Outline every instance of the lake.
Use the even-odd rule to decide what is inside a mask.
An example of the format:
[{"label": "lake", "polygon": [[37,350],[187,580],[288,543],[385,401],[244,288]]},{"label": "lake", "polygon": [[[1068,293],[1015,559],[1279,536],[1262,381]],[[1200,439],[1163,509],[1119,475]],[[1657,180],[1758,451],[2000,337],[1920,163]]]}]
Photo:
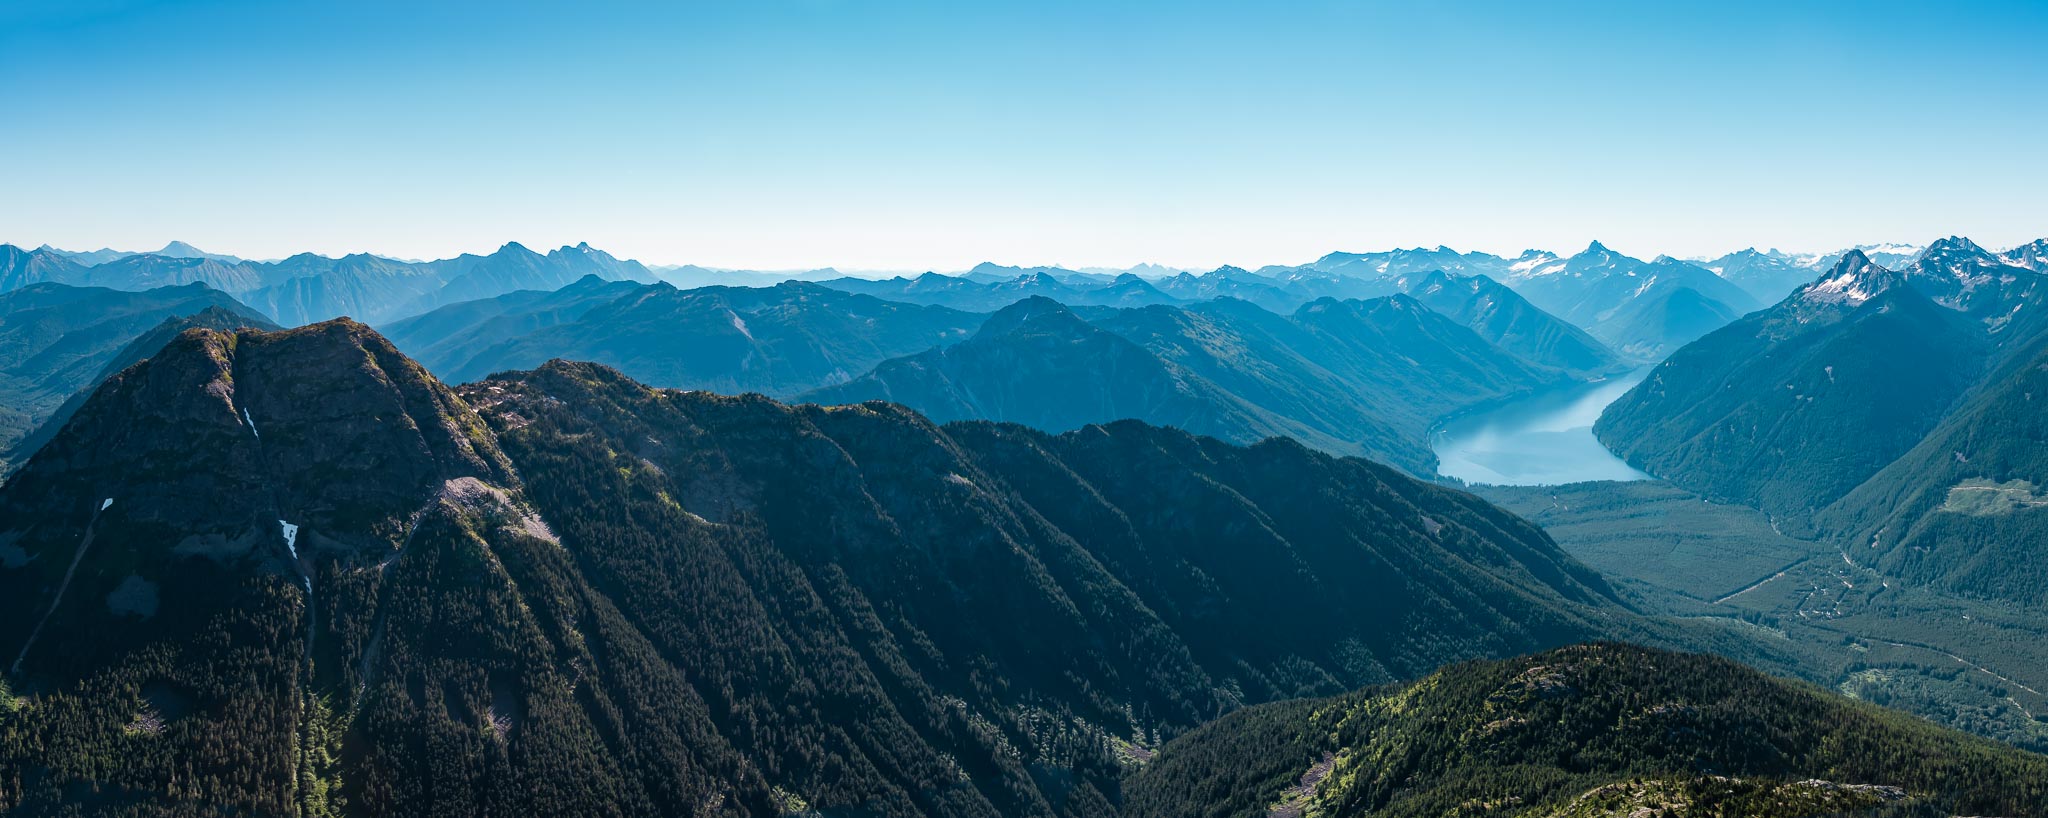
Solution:
[{"label": "lake", "polygon": [[1604,408],[1646,377],[1651,369],[1646,367],[1607,380],[1540,392],[1447,422],[1433,437],[1432,447],[1439,459],[1438,473],[1470,483],[1502,485],[1547,485],[1596,480],[1645,480],[1651,477],[1631,467],[1603,447],[1592,434],[1592,426]]}]

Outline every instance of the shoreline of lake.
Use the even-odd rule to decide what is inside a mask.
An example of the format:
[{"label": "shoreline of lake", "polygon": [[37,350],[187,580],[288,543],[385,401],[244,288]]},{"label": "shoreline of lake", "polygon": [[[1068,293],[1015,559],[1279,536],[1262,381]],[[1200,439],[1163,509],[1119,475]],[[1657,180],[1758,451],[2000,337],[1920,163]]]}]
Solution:
[{"label": "shoreline of lake", "polygon": [[1437,475],[1470,484],[1503,485],[1554,485],[1595,480],[1646,480],[1655,478],[1631,467],[1607,450],[1592,434],[1592,425],[1603,409],[1649,375],[1650,365],[1612,377],[1534,393],[1447,420],[1431,433],[1430,445],[1438,460]]}]

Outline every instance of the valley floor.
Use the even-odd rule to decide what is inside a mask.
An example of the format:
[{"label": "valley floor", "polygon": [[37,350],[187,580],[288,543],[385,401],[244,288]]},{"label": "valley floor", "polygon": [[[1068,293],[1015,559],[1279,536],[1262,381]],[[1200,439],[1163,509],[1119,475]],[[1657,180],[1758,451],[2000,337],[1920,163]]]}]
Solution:
[{"label": "valley floor", "polygon": [[[1664,482],[1584,482],[1561,486],[1475,486],[1473,492],[1543,526],[1572,555],[1605,574],[1643,610],[1685,621],[1724,625],[1749,637],[1759,648],[1755,655],[1734,657],[1832,687],[1844,693],[1918,714],[1931,720],[2038,751],[2048,751],[2048,615],[2007,603],[1960,598],[1883,575],[1859,561],[1853,549],[1784,535],[1760,512],[1744,507],[1711,503]],[[1794,657],[1789,667],[1769,658],[1769,654]]]}]

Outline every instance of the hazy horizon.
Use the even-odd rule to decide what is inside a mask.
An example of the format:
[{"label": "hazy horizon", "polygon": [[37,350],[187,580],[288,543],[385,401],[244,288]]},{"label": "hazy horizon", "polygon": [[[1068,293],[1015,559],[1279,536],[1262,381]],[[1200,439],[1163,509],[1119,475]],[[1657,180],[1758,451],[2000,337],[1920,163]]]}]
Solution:
[{"label": "hazy horizon", "polygon": [[[985,263],[1010,268],[1055,268],[1078,272],[1124,270],[1148,266],[1202,274],[1229,266],[1253,271],[1266,266],[1300,266],[1334,253],[1372,254],[1403,250],[1451,249],[1462,254],[1480,252],[1511,260],[1524,252],[1541,251],[1568,258],[1596,242],[1611,250],[1646,260],[1665,254],[1653,251],[1636,252],[1596,238],[1583,245],[1568,248],[1534,247],[1508,252],[1443,245],[1406,244],[1371,248],[1338,248],[1305,259],[1260,261],[1255,263],[1228,262],[1209,266],[1190,267],[1146,261],[1123,264],[1074,263],[1063,261],[1016,261],[990,258],[956,268],[868,268],[829,264],[807,267],[716,266],[692,262],[637,258],[611,253],[620,260],[634,261],[655,269],[696,267],[708,270],[773,274],[793,274],[830,270],[849,275],[880,277],[926,273],[964,274]],[[175,238],[140,249],[105,245],[98,247],[64,247],[48,242],[13,240],[0,236],[0,245],[11,245],[25,249],[49,247],[61,252],[81,254],[110,251],[137,255],[157,253],[179,243],[208,255],[229,256],[248,262],[276,263],[290,256],[259,257],[240,254],[224,248],[205,247]],[[1746,249],[1784,254],[1792,257],[1821,256],[1848,250],[1884,248],[1919,251],[1943,236],[1909,242],[1867,242],[1824,249],[1768,247],[1748,245],[1705,256],[1673,256],[1681,260],[1701,263]],[[513,239],[485,248],[471,248],[430,256],[403,256],[366,249],[334,253],[309,252],[330,258],[364,254],[410,263],[421,263],[453,258],[465,254],[486,256],[516,243],[539,255],[589,242],[575,242],[559,245],[543,245]],[[1993,252],[2004,252],[2031,241],[2005,245],[1978,244]],[[609,253],[609,249],[592,244],[592,249]]]},{"label": "hazy horizon", "polygon": [[2048,84],[2048,5],[1982,0],[1933,8],[1864,3],[1730,3],[1692,9],[1581,2],[1557,11],[1520,4],[1042,4],[1019,8],[825,0],[656,7],[604,3],[569,11],[533,5],[104,2],[0,9],[0,105],[30,115],[0,136],[17,192],[0,207],[0,239],[76,249],[157,247],[172,239],[251,259],[364,251],[411,259],[489,251],[512,237],[536,249],[586,242],[626,259],[735,269],[960,270],[979,262],[1119,267],[1145,262],[1189,269],[1305,262],[1330,251],[1440,245],[1512,256],[1527,247],[1569,252],[1595,239],[1630,255],[1712,256],[1749,246],[1810,252],[1960,234],[2002,248],[2048,233],[2034,180],[2048,170],[2048,108],[2031,104]]}]

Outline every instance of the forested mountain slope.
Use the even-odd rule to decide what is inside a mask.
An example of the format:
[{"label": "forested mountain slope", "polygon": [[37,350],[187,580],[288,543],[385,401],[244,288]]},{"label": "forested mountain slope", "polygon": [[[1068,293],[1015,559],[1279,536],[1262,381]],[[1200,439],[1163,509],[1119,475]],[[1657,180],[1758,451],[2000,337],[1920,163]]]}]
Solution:
[{"label": "forested mountain slope", "polygon": [[2042,598],[2043,586],[2009,567],[2038,561],[2033,535],[2034,487],[2048,480],[2048,469],[2034,453],[2041,438],[2028,419],[2048,329],[2043,269],[2033,245],[1997,255],[1961,237],[1935,241],[1899,270],[1884,269],[1857,250],[1782,302],[1684,348],[1603,414],[1594,432],[1631,463],[1709,497],[1754,505],[1801,531],[1816,521],[1824,533],[1843,539],[1851,558],[1962,594],[2032,602]]},{"label": "forested mountain slope", "polygon": [[641,289],[644,285],[630,281],[613,281],[590,275],[557,290],[519,290],[490,298],[456,302],[422,314],[378,326],[379,331],[409,356],[450,382],[473,380],[490,373],[470,367],[470,360],[507,342],[536,331],[578,319],[590,311]]},{"label": "forested mountain slope", "polygon": [[2033,606],[2048,604],[2048,578],[2032,568],[2048,557],[2048,463],[2048,355],[2048,334],[2041,335],[2003,366],[1911,450],[1865,481],[1824,514],[1821,522],[1847,543],[1849,552],[1885,571],[1969,595],[2009,599]]},{"label": "forested mountain slope", "polygon": [[[531,368],[553,358],[596,361],[656,386],[734,393],[752,391],[782,397],[854,378],[882,361],[967,338],[985,316],[941,307],[890,302],[799,281],[759,288],[713,286],[681,291],[665,283],[627,289],[586,281],[529,306],[504,308],[501,321],[474,325],[436,312],[393,327],[407,350],[419,349],[442,378],[451,383],[475,380],[497,371]],[[526,322],[535,325],[530,331],[518,331]]]},{"label": "forested mountain slope", "polygon": [[1896,273],[1870,264],[1860,252],[1852,252],[1830,273],[1769,310],[1754,313],[1681,349],[1603,413],[1594,430],[1603,443],[1639,468],[1716,499],[1748,503],[1801,524],[1917,444],[1982,374],[1993,347],[1980,323],[1935,302]]},{"label": "forested mountain slope", "polygon": [[1055,435],[985,422],[940,426],[887,403],[829,409],[645,387],[599,365],[554,363],[450,391],[367,327],[340,320],[281,333],[191,331],[102,387],[0,493],[0,649],[11,691],[0,709],[0,808],[14,815],[107,814],[632,815],[1113,815],[1124,760],[1238,705],[1409,678],[1453,659],[1500,656],[1643,627],[1596,575],[1563,555],[1539,530],[1472,497],[1280,440],[1245,448],[1128,421]]},{"label": "forested mountain slope", "polygon": [[100,384],[133,365],[153,356],[186,331],[194,328],[229,331],[246,328],[276,330],[276,326],[263,318],[228,307],[210,305],[197,312],[187,315],[173,314],[154,327],[135,337],[99,366],[98,371],[59,406],[40,419],[37,426],[5,448],[0,448],[0,467],[10,468],[23,463],[58,432],[90,397]]},{"label": "forested mountain slope", "polygon": [[[151,332],[166,322],[214,311],[217,319],[204,325],[268,326],[268,322],[223,292],[196,283],[137,292],[42,283],[0,293],[0,476],[17,466],[31,449],[23,450],[23,440],[78,392],[90,389],[106,376],[110,362],[123,358],[123,349],[144,336],[155,335],[158,347],[169,335]],[[155,351],[151,348],[140,353],[143,357]]]},{"label": "forested mountain slope", "polygon": [[1469,327],[1482,337],[1508,351],[1536,363],[1570,371],[1605,372],[1619,367],[1623,361],[1610,349],[1582,329],[1541,310],[1509,288],[1484,275],[1460,276],[1434,271],[1414,280],[1403,280],[1405,292],[1432,309]]},{"label": "forested mountain slope", "polygon": [[[968,341],[886,361],[858,379],[800,395],[799,400],[829,404],[851,404],[881,399],[905,405],[940,422],[988,418],[1057,432],[1132,417],[1242,443],[1294,432],[1293,425],[1181,366],[1163,360],[1133,342],[1088,323],[1050,298],[1034,297],[997,312]],[[1331,446],[1337,441],[1311,436],[1310,441]]]},{"label": "forested mountain slope", "polygon": [[1454,665],[1414,684],[1244,709],[1170,743],[1127,787],[1127,815],[1191,818],[1255,815],[1384,816],[1732,816],[1786,818],[1821,815],[2048,815],[2048,760],[1798,684],[1775,680],[1722,659],[1602,644],[1570,647],[1519,659]]},{"label": "forested mountain slope", "polygon": [[885,398],[942,419],[993,419],[1057,431],[1129,417],[1245,443],[1283,434],[1339,454],[1364,454],[1425,475],[1432,471],[1425,433],[1431,423],[1463,406],[1570,379],[1567,373],[1530,363],[1489,343],[1469,329],[1403,295],[1364,301],[1320,299],[1285,317],[1233,298],[1184,307],[1158,306],[1092,314],[1089,321],[1050,299],[1030,299],[996,313],[970,341],[885,362],[857,380],[803,395],[801,399],[833,404]]}]

